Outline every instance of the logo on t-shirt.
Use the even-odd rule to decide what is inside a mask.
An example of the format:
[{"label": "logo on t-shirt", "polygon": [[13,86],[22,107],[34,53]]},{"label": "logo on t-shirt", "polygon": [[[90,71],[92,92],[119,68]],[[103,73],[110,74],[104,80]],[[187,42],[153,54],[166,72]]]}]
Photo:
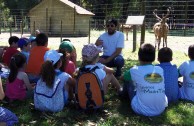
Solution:
[{"label": "logo on t-shirt", "polygon": [[163,81],[163,79],[161,75],[157,73],[153,73],[145,75],[144,80],[150,83],[159,83]]},{"label": "logo on t-shirt", "polygon": [[190,75],[190,77],[193,81],[194,79],[194,72],[191,72]]}]

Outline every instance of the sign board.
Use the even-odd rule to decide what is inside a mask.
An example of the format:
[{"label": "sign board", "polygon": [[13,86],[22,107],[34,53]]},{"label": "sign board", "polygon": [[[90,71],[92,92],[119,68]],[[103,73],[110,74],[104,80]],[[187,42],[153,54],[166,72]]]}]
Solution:
[{"label": "sign board", "polygon": [[142,25],[144,20],[145,16],[128,16],[127,21],[126,19],[126,24],[131,25]]}]

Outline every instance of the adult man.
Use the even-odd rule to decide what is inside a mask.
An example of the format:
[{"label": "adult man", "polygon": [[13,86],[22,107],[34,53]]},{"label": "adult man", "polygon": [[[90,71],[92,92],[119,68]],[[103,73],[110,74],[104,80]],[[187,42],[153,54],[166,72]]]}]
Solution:
[{"label": "adult man", "polygon": [[104,64],[109,67],[115,67],[117,68],[115,74],[116,77],[120,77],[121,75],[121,69],[124,65],[124,59],[122,55],[122,50],[124,47],[124,35],[123,33],[116,30],[118,24],[117,20],[113,19],[111,19],[106,22],[107,32],[103,33],[98,39],[95,44],[99,47],[102,47],[103,49],[103,55],[100,57],[99,62],[102,62],[100,63]]}]

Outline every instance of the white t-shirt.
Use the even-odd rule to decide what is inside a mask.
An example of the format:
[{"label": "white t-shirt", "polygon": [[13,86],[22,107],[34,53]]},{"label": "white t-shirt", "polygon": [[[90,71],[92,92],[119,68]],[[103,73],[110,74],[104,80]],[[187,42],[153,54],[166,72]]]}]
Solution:
[{"label": "white t-shirt", "polygon": [[183,99],[191,100],[194,101],[194,61],[187,61],[183,63],[182,63],[179,68],[179,72],[183,77],[183,85],[180,89],[180,97]]},{"label": "white t-shirt", "polygon": [[[91,69],[95,67],[96,66],[100,67],[98,68],[100,69],[96,69],[95,72],[97,75],[99,79],[100,81],[101,79],[101,83],[104,78],[105,78],[106,74],[106,72],[102,69],[104,69],[104,65],[100,63],[97,63],[93,65],[86,65],[85,68],[90,68]],[[103,84],[103,83],[102,82],[102,84]]]},{"label": "white t-shirt", "polygon": [[131,78],[134,83],[136,87],[136,94],[133,98],[131,102],[132,109],[137,113],[142,115],[149,116],[155,116],[161,114],[165,109],[165,107],[167,107],[168,102],[167,98],[165,94],[165,88],[164,81],[163,70],[162,68],[158,66],[154,66],[150,64],[151,65],[135,66],[130,69],[130,72]]},{"label": "white t-shirt", "polygon": [[124,48],[124,34],[122,32],[118,31],[117,31],[112,35],[110,35],[106,32],[102,34],[99,38],[99,39],[103,41],[103,46],[102,44],[103,50],[103,55],[107,56],[111,56],[116,50],[118,48]]}]

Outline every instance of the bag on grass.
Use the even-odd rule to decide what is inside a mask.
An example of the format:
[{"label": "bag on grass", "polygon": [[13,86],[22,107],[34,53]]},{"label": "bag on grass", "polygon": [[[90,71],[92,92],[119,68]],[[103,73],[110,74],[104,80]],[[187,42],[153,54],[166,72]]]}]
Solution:
[{"label": "bag on grass", "polygon": [[97,109],[102,107],[104,102],[104,92],[102,87],[102,83],[99,79],[96,73],[95,72],[96,69],[99,69],[99,67],[97,66],[91,69],[89,68],[81,68],[79,73],[76,85],[76,89],[75,91],[77,103],[78,103],[79,107],[85,110]]}]

